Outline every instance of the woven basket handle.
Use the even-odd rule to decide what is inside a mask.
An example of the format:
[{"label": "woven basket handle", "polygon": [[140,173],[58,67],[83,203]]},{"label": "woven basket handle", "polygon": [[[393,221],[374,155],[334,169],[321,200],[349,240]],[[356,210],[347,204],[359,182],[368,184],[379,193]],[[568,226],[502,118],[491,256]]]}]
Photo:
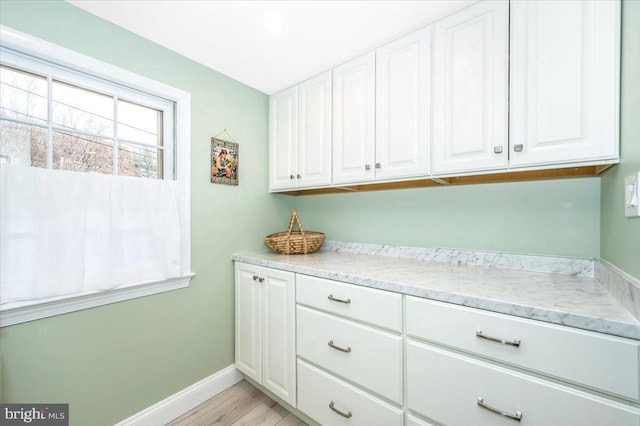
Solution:
[{"label": "woven basket handle", "polygon": [[288,235],[290,236],[293,229],[294,221],[295,220],[302,235],[304,238],[304,232],[302,227],[297,213],[297,209],[293,209],[292,215],[290,221],[288,229]]}]

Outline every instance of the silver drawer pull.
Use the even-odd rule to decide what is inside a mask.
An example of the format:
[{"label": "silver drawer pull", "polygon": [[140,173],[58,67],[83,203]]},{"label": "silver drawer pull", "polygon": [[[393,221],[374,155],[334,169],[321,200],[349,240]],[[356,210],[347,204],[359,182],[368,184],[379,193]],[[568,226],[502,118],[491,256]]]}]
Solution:
[{"label": "silver drawer pull", "polygon": [[351,347],[348,347],[345,349],[335,345],[332,339],[328,342],[328,346],[329,346],[335,349],[346,353],[350,353],[351,351]]},{"label": "silver drawer pull", "polygon": [[516,347],[520,347],[521,341],[515,339],[510,341],[497,338],[484,335],[481,329],[477,329],[476,332],[476,336],[483,339],[502,344]]},{"label": "silver drawer pull", "polygon": [[351,299],[345,299],[347,300],[335,298],[331,293],[328,297],[329,300],[342,303],[349,304],[351,303]]},{"label": "silver drawer pull", "polygon": [[485,404],[482,397],[478,396],[477,399],[477,405],[487,410],[500,415],[516,421],[520,422],[522,418],[522,413],[519,411],[517,411],[513,414],[508,413]]},{"label": "silver drawer pull", "polygon": [[348,419],[352,417],[352,413],[353,412],[349,411],[346,413],[343,412],[334,407],[336,406],[332,400],[329,405],[329,408],[333,411],[342,416]]}]

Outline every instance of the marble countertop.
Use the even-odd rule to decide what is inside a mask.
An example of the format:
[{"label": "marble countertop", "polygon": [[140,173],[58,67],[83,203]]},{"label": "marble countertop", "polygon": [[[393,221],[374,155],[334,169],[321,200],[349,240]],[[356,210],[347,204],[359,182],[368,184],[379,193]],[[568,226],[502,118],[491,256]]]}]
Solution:
[{"label": "marble countertop", "polygon": [[444,263],[426,260],[367,254],[346,253],[334,251],[321,251],[308,255],[283,255],[267,252],[241,253],[232,255],[233,260],[379,289],[505,314],[640,340],[640,323],[609,293],[593,278],[461,264]]}]

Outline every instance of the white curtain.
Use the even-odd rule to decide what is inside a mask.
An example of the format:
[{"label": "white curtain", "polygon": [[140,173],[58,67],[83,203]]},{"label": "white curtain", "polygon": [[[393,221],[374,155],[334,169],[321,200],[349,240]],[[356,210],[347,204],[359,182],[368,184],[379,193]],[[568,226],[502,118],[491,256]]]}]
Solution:
[{"label": "white curtain", "polygon": [[179,198],[177,182],[171,181],[54,170],[6,164],[0,164],[0,304],[95,292],[181,276],[181,242]]}]

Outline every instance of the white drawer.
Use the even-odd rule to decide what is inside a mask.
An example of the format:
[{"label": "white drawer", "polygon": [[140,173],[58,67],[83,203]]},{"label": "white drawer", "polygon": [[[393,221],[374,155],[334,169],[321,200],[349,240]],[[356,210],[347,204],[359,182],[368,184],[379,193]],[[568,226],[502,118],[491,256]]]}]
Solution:
[{"label": "white drawer", "polygon": [[409,414],[407,416],[406,426],[434,426],[434,424],[429,423],[422,420]]},{"label": "white drawer", "polygon": [[[609,426],[640,426],[640,410],[525,375],[410,340],[407,347],[407,407],[412,411],[448,426],[516,425]],[[478,401],[480,396],[483,403],[511,415],[521,414],[522,421],[518,422],[479,406]]]},{"label": "white drawer", "polygon": [[297,355],[329,370],[398,404],[402,403],[402,337],[388,333],[304,307],[297,306]]},{"label": "white drawer", "polygon": [[367,288],[351,284],[347,284],[325,279],[298,274],[296,280],[296,299],[298,303],[392,330],[402,332],[402,295],[390,292]]},{"label": "white drawer", "polygon": [[[637,400],[639,396],[639,342],[622,338],[498,314],[407,296],[406,307],[406,319],[407,334],[479,354],[608,392]],[[481,338],[475,334],[478,329],[485,337],[493,337],[507,341],[520,340],[520,346],[514,346]]]},{"label": "white drawer", "polygon": [[[298,409],[323,425],[332,426],[337,425],[386,426],[403,425],[403,411],[379,400],[363,391],[352,386],[298,359]],[[344,414],[338,414],[334,409]]]}]

